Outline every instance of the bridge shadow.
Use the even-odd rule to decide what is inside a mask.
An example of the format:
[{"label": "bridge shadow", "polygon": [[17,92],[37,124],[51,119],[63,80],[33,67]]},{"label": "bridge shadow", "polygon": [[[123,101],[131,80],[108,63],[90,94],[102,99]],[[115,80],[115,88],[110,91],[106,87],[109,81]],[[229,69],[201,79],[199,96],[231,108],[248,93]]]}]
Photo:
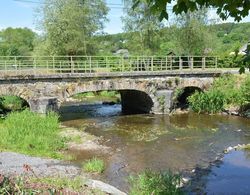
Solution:
[{"label": "bridge shadow", "polygon": [[202,92],[202,89],[198,87],[190,86],[191,87],[186,87],[182,89],[178,95],[177,99],[176,100],[176,108],[180,108],[181,110],[188,109],[189,105],[188,97],[189,97],[195,93],[196,91],[201,92]]},{"label": "bridge shadow", "polygon": [[[88,94],[100,94],[103,92],[108,93],[107,91],[89,92],[82,93],[74,95],[73,98],[69,98],[69,101],[63,103],[59,110],[60,115],[63,120],[88,118],[103,118],[122,115],[145,114],[150,113],[154,104],[152,100],[149,95],[144,92],[135,90],[120,90],[118,91],[111,91],[114,97],[108,97],[106,96],[102,97],[98,97],[91,96],[90,98],[86,98]],[[83,98],[76,100],[75,97],[83,97]]]}]

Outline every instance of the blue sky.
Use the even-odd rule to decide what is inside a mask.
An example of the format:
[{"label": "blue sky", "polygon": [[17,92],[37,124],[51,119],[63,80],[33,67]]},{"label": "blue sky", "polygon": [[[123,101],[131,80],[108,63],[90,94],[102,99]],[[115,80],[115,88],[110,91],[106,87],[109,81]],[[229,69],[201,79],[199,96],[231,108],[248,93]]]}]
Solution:
[{"label": "blue sky", "polygon": [[[36,29],[35,20],[35,11],[34,11],[37,6],[37,4],[18,2],[14,0],[0,0],[0,29],[2,29],[8,27],[28,27],[34,30]],[[115,9],[111,8],[111,9],[108,16],[109,19],[109,23],[107,23],[105,28],[104,31],[111,34],[115,33],[122,32],[122,23],[120,17],[121,19],[122,13],[122,9]],[[121,0],[107,0],[107,3],[112,4],[122,4]],[[250,22],[250,16],[249,16],[242,21],[244,22]],[[215,16],[215,12],[214,14],[212,11],[210,15]],[[30,0],[33,1],[43,1],[41,0]],[[232,22],[234,20],[230,19],[228,21]],[[114,6],[112,7],[116,7],[118,6]]]}]

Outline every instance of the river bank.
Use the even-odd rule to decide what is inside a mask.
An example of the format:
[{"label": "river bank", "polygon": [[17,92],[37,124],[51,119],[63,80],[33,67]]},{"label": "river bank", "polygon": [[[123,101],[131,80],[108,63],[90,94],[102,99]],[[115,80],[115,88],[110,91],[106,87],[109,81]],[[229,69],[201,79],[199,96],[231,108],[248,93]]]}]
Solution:
[{"label": "river bank", "polygon": [[[45,190],[54,189],[63,192],[82,194],[109,194],[126,195],[116,188],[110,185],[100,181],[91,179],[87,173],[84,173],[82,169],[68,162],[51,159],[48,159],[19,154],[11,152],[0,152],[0,178],[5,176],[8,178],[18,178],[24,180],[25,183],[30,185],[32,190]],[[56,186],[58,181],[61,181],[63,186]],[[47,185],[47,189],[42,189],[46,183]],[[4,187],[1,185],[3,181],[0,180],[0,186]],[[73,185],[79,185],[76,187]],[[33,186],[38,186],[36,188]],[[49,184],[46,182],[49,181]]]}]

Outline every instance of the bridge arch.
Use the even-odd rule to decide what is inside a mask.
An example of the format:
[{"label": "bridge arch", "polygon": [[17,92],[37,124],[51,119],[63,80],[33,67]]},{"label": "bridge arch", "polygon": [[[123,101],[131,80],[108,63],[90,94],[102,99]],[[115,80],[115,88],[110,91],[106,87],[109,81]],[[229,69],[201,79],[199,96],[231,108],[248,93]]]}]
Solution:
[{"label": "bridge arch", "polygon": [[77,94],[91,92],[110,91],[116,91],[119,93],[120,93],[121,100],[122,112],[126,114],[134,114],[151,113],[154,105],[153,98],[153,97],[146,92],[144,91],[133,89],[122,89],[102,90],[96,91],[90,90],[92,91],[87,91],[85,90],[87,89],[83,90],[78,93],[73,93],[73,95],[72,96]]},{"label": "bridge arch", "polygon": [[203,91],[202,88],[195,86],[186,86],[188,87],[181,88],[180,93],[179,93],[177,98],[176,101],[176,106],[179,108],[187,108],[189,104],[188,100],[188,96],[189,97],[197,91],[201,92]]},{"label": "bridge arch", "polygon": [[5,95],[6,94],[1,94],[0,97],[0,113],[4,113],[5,114],[9,112],[15,111],[19,111],[28,108],[30,108],[30,105],[28,101],[21,97],[16,95],[9,94]]}]

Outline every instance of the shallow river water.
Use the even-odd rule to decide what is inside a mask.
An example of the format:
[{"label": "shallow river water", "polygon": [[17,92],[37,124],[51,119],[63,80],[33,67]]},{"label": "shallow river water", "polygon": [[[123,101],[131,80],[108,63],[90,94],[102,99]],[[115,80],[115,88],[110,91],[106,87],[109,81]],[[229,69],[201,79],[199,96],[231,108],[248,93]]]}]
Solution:
[{"label": "shallow river water", "polygon": [[[192,113],[172,116],[164,115],[122,115],[120,105],[87,105],[75,104],[63,106],[61,110],[61,120],[64,125],[84,130],[96,136],[102,137],[102,144],[106,145],[112,148],[112,154],[106,155],[97,154],[104,159],[106,164],[106,169],[101,179],[125,191],[129,189],[127,180],[129,175],[138,173],[146,169],[150,169],[158,171],[171,170],[179,172],[184,174],[196,168],[202,169],[205,168],[221,154],[225,148],[239,144],[243,144],[250,143],[250,120],[245,118],[217,115],[212,116],[208,115],[200,115]],[[214,193],[226,192],[236,190],[236,192],[250,193],[249,189],[250,183],[250,152],[246,151],[240,151],[226,155],[222,163],[212,168],[212,171],[202,178],[203,184],[199,189],[195,189],[191,192],[196,192],[196,190],[213,194]],[[76,159],[76,163],[81,163],[92,155],[75,151]],[[237,186],[240,187],[241,191],[237,190]],[[235,176],[235,180],[229,179]],[[232,187],[233,183],[238,185]],[[241,176],[240,171],[243,173]],[[241,186],[237,182],[242,184]]]}]

